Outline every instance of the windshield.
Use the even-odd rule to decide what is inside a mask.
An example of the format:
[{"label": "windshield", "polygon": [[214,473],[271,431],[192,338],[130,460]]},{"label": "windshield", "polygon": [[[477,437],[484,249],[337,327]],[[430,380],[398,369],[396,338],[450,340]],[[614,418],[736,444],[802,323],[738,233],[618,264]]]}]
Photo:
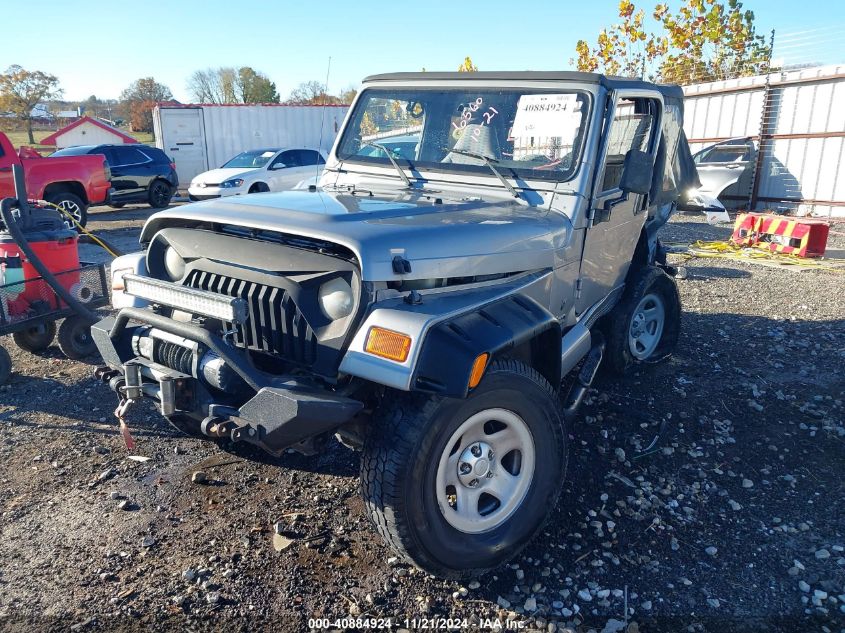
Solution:
[{"label": "windshield", "polygon": [[278,150],[253,150],[240,153],[222,166],[224,168],[259,168],[264,166],[276,154]]},{"label": "windshield", "polygon": [[383,146],[398,161],[417,169],[454,172],[467,172],[489,175],[490,170],[481,157],[489,159],[503,174],[524,179],[569,180],[574,174],[584,135],[589,107],[589,96],[584,92],[523,89],[447,89],[367,89],[357,103],[350,125],[346,127],[337,151],[338,159],[375,164],[389,164],[384,151],[371,143]]}]

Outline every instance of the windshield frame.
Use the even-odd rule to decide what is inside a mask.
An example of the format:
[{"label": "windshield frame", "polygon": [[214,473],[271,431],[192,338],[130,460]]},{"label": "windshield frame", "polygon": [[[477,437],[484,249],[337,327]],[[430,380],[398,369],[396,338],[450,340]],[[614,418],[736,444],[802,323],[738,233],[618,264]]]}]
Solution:
[{"label": "windshield frame", "polygon": [[[478,87],[481,91],[519,93],[524,95],[547,94],[575,94],[583,99],[582,117],[580,126],[576,134],[577,143],[573,145],[571,166],[565,171],[529,169],[519,168],[493,161],[504,176],[518,182],[537,182],[553,184],[570,182],[578,177],[594,116],[595,94],[584,86],[562,85],[526,86],[516,84]],[[334,157],[338,162],[389,169],[395,171],[386,157],[372,156],[344,153],[344,147],[351,135],[355,135],[365,112],[365,103],[369,97],[388,99],[395,93],[397,100],[405,100],[401,94],[411,92],[442,92],[446,91],[467,92],[471,89],[465,85],[415,85],[396,86],[376,85],[365,87],[359,95],[335,146]],[[475,165],[411,160],[403,156],[394,155],[395,160],[404,168],[414,173],[428,172],[463,177],[474,177],[495,178],[486,164]],[[407,131],[396,136],[408,136]],[[421,134],[425,132],[425,120]]]}]

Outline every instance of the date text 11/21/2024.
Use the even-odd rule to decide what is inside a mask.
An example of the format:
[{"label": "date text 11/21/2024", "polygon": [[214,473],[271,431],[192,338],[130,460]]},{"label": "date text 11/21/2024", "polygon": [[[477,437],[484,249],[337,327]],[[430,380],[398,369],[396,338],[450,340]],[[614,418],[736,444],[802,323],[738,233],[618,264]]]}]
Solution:
[{"label": "date text 11/21/2024", "polygon": [[313,618],[308,620],[308,625],[310,630],[331,629],[351,630],[356,629],[390,630],[396,628],[402,628],[414,631],[425,630],[444,630],[467,629],[471,627],[476,630],[495,631],[516,631],[526,628],[526,621],[496,618],[481,618],[476,621],[469,618],[427,618],[423,617],[407,618],[383,618],[347,617],[345,618]]}]

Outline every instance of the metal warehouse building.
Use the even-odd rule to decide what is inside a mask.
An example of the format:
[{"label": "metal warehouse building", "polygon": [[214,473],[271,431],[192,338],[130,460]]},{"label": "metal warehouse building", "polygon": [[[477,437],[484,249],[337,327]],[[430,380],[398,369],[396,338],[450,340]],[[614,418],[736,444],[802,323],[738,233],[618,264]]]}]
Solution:
[{"label": "metal warehouse building", "polygon": [[845,66],[827,66],[688,86],[684,87],[685,99],[685,130],[693,152],[717,142],[738,137],[750,137],[759,146],[753,174],[744,190],[735,192],[735,206],[795,212],[799,215],[844,216],[845,210]]}]

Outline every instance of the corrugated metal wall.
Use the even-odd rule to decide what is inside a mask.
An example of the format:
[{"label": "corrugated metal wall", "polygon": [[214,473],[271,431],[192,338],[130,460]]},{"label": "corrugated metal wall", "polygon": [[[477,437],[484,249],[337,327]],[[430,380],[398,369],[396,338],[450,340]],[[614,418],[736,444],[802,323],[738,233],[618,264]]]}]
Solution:
[{"label": "corrugated metal wall", "polygon": [[[316,148],[320,146],[327,152],[331,149],[349,106],[226,105],[196,105],[192,106],[158,106],[154,112],[154,125],[156,136],[156,145],[172,155],[176,161],[181,184],[185,185],[201,171],[218,167],[240,152],[252,149],[276,147],[299,147]],[[201,151],[201,160],[181,160],[189,148]],[[192,111],[201,112],[201,116],[187,120],[185,115]]]},{"label": "corrugated metal wall", "polygon": [[685,129],[693,152],[724,139],[747,136],[755,138],[763,157],[755,177],[758,184],[742,194],[755,201],[754,209],[774,209],[804,214],[845,216],[845,156],[843,150],[845,133],[845,66],[829,66],[769,75],[769,84],[763,76],[685,86]]}]

